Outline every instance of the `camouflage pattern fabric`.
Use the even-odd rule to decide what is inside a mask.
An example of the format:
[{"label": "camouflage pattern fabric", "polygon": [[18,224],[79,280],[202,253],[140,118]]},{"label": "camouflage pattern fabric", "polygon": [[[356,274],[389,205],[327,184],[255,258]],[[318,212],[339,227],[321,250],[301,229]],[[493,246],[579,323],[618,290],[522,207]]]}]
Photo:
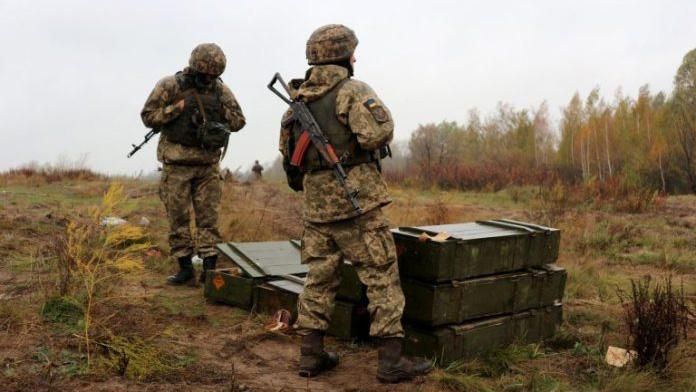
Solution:
[{"label": "camouflage pattern fabric", "polygon": [[[369,334],[380,337],[403,337],[403,330],[400,322],[404,306],[404,298],[400,286],[395,246],[381,207],[391,202],[384,180],[374,163],[364,163],[348,168],[348,186],[359,191],[359,201],[364,213],[357,215],[331,171],[325,170],[309,172],[304,176],[304,211],[305,229],[303,237],[302,262],[308,265],[309,269],[303,292],[299,298],[297,327],[300,333],[305,334],[312,330],[326,331],[335,302],[335,295],[340,282],[340,266],[344,259],[350,260],[355,266],[361,281],[368,286],[369,309],[372,322]],[[336,97],[335,115],[355,136],[360,147],[368,151],[376,150],[392,140],[394,125],[388,110],[368,84],[355,80],[349,80],[340,87]],[[325,95],[349,76],[346,68],[335,65],[318,65],[309,70],[304,81],[291,91],[293,98],[311,102]],[[287,147],[292,125],[286,121],[292,113],[286,112],[281,123],[280,148],[282,155],[288,156]]]},{"label": "camouflage pattern fabric", "polygon": [[[146,127],[156,129],[178,117],[182,111],[175,105],[180,98],[181,91],[174,75],[160,79],[150,94],[141,112],[142,120]],[[168,141],[166,137],[161,134],[157,151],[158,160],[166,164],[202,165],[215,164],[220,160],[220,150],[207,150],[197,147],[185,146]],[[221,89],[221,99],[223,107],[223,116],[232,131],[237,131],[245,126],[245,117],[231,90],[220,81],[216,81]],[[192,72],[188,67],[183,73]]]},{"label": "camouflage pattern fabric", "polygon": [[[191,255],[197,247],[199,256],[204,257],[217,254],[213,246],[221,241],[217,226],[220,200],[221,196],[221,179],[218,165],[209,165],[189,166],[164,164],[160,182],[160,197],[165,206],[170,227],[169,240],[170,254],[175,258]],[[195,218],[197,235],[196,242],[192,235],[190,225],[191,218],[190,211],[192,205]]]},{"label": "camouflage pattern fabric", "polygon": [[[361,148],[367,151],[376,150],[392,140],[394,127],[390,112],[372,89],[365,83],[351,78],[339,89],[336,100],[336,115],[339,121],[348,126],[355,135]],[[315,171],[305,175],[303,184],[304,188],[304,220],[316,223],[332,222],[357,216],[349,201],[345,196],[345,191],[335,178],[331,171]],[[368,211],[391,203],[385,183],[374,162],[348,168],[348,186],[359,191],[359,202],[363,211]],[[308,102],[315,100],[324,95],[344,79],[348,78],[348,69],[335,65],[320,65],[310,69],[307,79],[296,89],[291,90],[293,97]],[[281,153],[288,157],[287,143],[292,131],[286,120],[292,113],[286,112],[282,121],[279,144]]]},{"label": "camouflage pattern fabric", "polygon": [[357,47],[358,41],[357,37],[353,31],[347,27],[339,24],[331,24],[320,27],[312,33],[306,44],[306,57],[310,65],[326,64],[342,60],[346,60],[350,58]]},{"label": "camouflage pattern fabric", "polygon": [[226,66],[226,58],[221,48],[217,45],[213,43],[206,43],[196,46],[192,52],[189,61],[189,67],[193,70],[200,73],[217,76],[221,75],[224,71]]},{"label": "camouflage pattern fabric", "polygon": [[315,223],[307,222],[302,240],[302,262],[308,265],[309,269],[303,291],[300,295],[298,303],[298,319],[296,325],[300,334],[306,334],[311,330],[325,331],[328,327],[335,302],[334,299],[341,279],[339,266],[345,258],[353,263],[360,279],[367,287],[368,307],[371,317],[370,335],[377,337],[404,337],[401,320],[405,302],[400,283],[395,244],[382,211],[378,208],[357,218],[331,223]]}]

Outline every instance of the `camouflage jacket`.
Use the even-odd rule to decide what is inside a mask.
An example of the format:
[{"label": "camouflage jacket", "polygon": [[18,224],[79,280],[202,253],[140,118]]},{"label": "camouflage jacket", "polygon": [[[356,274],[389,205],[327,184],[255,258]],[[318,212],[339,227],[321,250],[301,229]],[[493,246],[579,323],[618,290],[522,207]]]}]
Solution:
[{"label": "camouflage jacket", "polygon": [[[340,122],[348,126],[355,136],[362,149],[369,151],[379,149],[392,140],[394,125],[389,111],[371,88],[365,83],[351,78],[339,88],[336,100],[336,115]],[[304,191],[304,219],[310,222],[320,223],[337,221],[357,216],[345,194],[345,191],[335,178],[333,172],[328,170],[310,172],[305,175],[303,183]],[[383,206],[391,202],[386,185],[375,163],[366,163],[347,168],[349,188],[359,190],[358,201],[364,212]],[[312,68],[307,72],[307,79],[303,81],[299,88],[291,91],[292,97],[308,102],[318,99],[329,92],[339,83],[348,77],[348,72],[345,68],[334,65],[320,65]],[[284,156],[288,156],[287,143],[292,134],[291,125],[281,126],[280,137],[280,151]],[[289,109],[283,117],[282,125],[292,114]]]},{"label": "camouflage jacket", "polygon": [[[153,128],[158,128],[179,116],[181,112],[175,105],[175,98],[181,91],[174,75],[161,79],[156,85],[150,94],[141,112],[141,118],[146,127]],[[216,164],[220,157],[220,150],[209,151],[196,147],[185,146],[168,141],[166,137],[161,134],[157,151],[157,157],[160,162],[174,164]],[[245,126],[245,117],[231,90],[223,83],[218,80],[222,103],[225,109],[224,114],[229,126],[232,131],[237,131]]]}]

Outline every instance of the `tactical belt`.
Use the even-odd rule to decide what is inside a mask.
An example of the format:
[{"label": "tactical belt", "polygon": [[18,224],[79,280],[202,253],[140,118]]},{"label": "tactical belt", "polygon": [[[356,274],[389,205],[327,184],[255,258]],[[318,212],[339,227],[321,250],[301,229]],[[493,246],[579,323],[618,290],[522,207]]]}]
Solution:
[{"label": "tactical belt", "polygon": [[[348,168],[356,166],[362,164],[372,163],[377,161],[374,156],[372,152],[364,152],[361,156],[353,157],[341,162],[341,164],[344,168]],[[310,168],[303,168],[304,173],[308,173],[329,170],[333,170],[333,167],[328,165],[326,162],[322,161],[318,165],[314,165]]]}]

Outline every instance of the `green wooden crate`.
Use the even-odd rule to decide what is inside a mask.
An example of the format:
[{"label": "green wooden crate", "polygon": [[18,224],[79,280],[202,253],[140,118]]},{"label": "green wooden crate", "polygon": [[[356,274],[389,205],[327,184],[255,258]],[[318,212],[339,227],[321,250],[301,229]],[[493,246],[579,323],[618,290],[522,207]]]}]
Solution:
[{"label": "green wooden crate", "polygon": [[279,280],[276,285],[261,284],[256,287],[256,302],[255,310],[260,313],[265,314],[274,314],[279,310],[283,309],[288,310],[291,314],[291,324],[296,320],[297,311],[298,293],[294,292],[295,284],[289,281],[283,280]]},{"label": "green wooden crate", "polygon": [[223,257],[241,268],[246,276],[253,278],[288,275],[298,275],[307,273],[307,266],[301,264],[299,253],[299,245],[297,241],[273,241],[271,242],[231,242],[218,244],[216,247],[221,255]]},{"label": "green wooden crate", "polygon": [[566,273],[564,269],[554,265],[548,265],[538,269],[489,276],[445,283],[434,284],[407,278],[401,280],[406,302],[404,320],[425,326],[439,326],[449,324],[459,324],[469,320],[496,315],[507,314],[551,305],[562,300],[564,290]]},{"label": "green wooden crate", "polygon": [[299,244],[294,241],[274,241],[276,242],[222,243],[216,246],[222,258],[234,264],[237,268],[220,269],[208,272],[204,288],[204,295],[209,301],[223,303],[249,310],[254,306],[255,287],[261,283],[273,279],[278,276],[289,275],[301,276],[307,272],[307,267],[301,264],[299,258]]},{"label": "green wooden crate", "polygon": [[[258,242],[239,243],[233,242],[218,244],[217,248],[222,257],[236,265],[242,270],[242,276],[266,280],[270,277],[287,275],[304,276],[307,272],[307,266],[301,264],[301,242],[296,240],[288,241]],[[355,270],[348,260],[341,267],[342,280],[337,293],[337,298],[351,302],[365,304],[367,300],[365,286],[361,283]]]},{"label": "green wooden crate", "polygon": [[[298,297],[304,287],[300,281],[292,281],[284,279],[259,284],[256,289],[256,304],[255,308],[258,312],[266,314],[273,314],[281,309],[290,310],[292,323],[296,319]],[[369,336],[370,318],[366,306],[340,300],[336,300],[327,334],[343,339],[362,338]]]},{"label": "green wooden crate", "polygon": [[[552,263],[557,259],[560,241],[560,230],[522,222],[507,220],[490,220],[467,223],[417,227],[402,227],[392,230],[399,256],[399,265],[402,276],[409,277],[428,282],[442,282],[515,271]],[[435,240],[431,238],[441,233],[449,234],[445,239]]]},{"label": "green wooden crate", "polygon": [[405,325],[406,335],[404,350],[409,355],[420,356],[437,360],[440,365],[446,365],[459,359],[471,359],[485,354],[493,349],[504,347],[514,342],[525,343],[533,343],[552,337],[556,329],[562,321],[562,304],[557,304],[553,306],[530,310],[513,315],[501,316],[477,320],[462,324],[442,327],[429,330],[409,325]]},{"label": "green wooden crate", "polygon": [[250,310],[254,303],[254,287],[267,279],[264,277],[253,278],[240,275],[239,269],[235,268],[228,269],[220,269],[213,271],[209,271],[206,277],[206,281],[204,287],[204,296],[208,301],[222,303]]}]

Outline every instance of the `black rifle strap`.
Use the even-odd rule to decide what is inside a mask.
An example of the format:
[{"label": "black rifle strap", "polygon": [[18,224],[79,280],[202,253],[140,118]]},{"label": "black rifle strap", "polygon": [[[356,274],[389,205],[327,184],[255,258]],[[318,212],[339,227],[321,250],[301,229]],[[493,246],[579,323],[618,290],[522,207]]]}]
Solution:
[{"label": "black rifle strap", "polygon": [[193,93],[193,94],[200,111],[203,118],[203,122],[202,126],[206,126],[207,124],[207,118],[203,104],[196,90],[194,88]]},{"label": "black rifle strap", "polygon": [[[203,117],[203,122],[202,127],[205,127],[207,123],[207,118],[204,107],[201,100],[199,95],[198,94],[194,89],[193,94],[201,113]],[[218,162],[221,162],[224,158],[228,149],[229,138],[227,138],[223,147],[223,149]],[[221,100],[219,96],[219,91],[218,93],[218,101],[222,101]]]}]

